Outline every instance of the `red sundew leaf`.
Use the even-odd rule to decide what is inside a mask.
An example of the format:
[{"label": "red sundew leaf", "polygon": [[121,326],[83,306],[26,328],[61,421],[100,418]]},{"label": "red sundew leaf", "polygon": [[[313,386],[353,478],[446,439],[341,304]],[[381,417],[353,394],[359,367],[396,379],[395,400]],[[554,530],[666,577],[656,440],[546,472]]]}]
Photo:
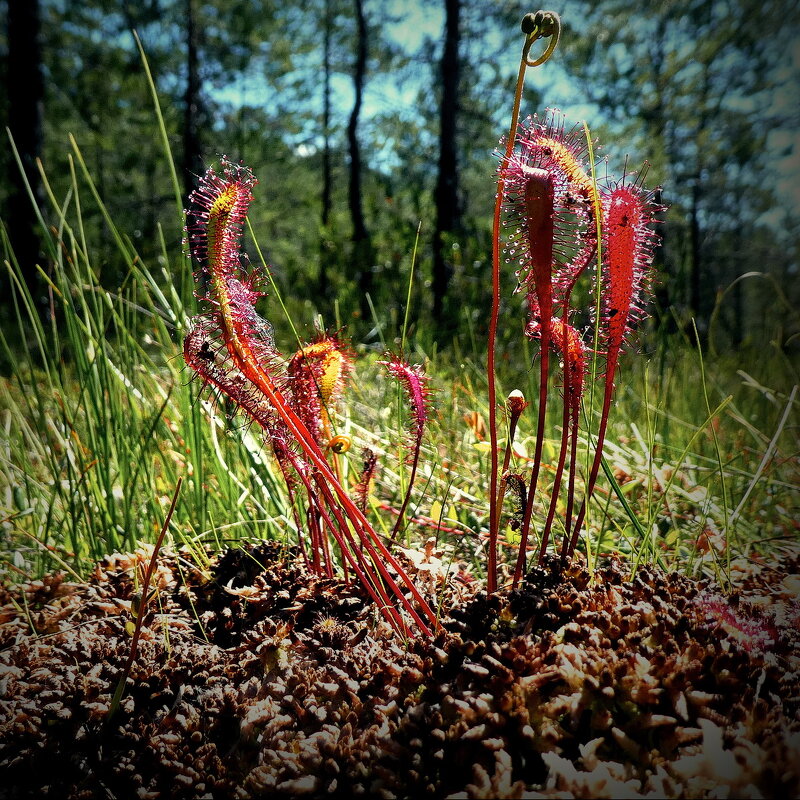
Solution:
[{"label": "red sundew leaf", "polygon": [[293,404],[298,415],[321,444],[321,435],[328,426],[328,414],[342,396],[349,376],[353,369],[353,361],[351,352],[335,335],[321,334],[315,341],[299,349],[288,362],[287,371]]},{"label": "red sundew leaf", "polygon": [[206,317],[197,317],[192,321],[192,325],[184,340],[183,355],[187,364],[205,383],[214,387],[228,397],[262,427],[274,448],[281,449],[287,447],[289,440],[288,433],[269,401],[239,370],[223,344],[218,341],[219,332],[213,320]]},{"label": "red sundew leaf", "polygon": [[622,184],[603,194],[604,219],[603,223],[604,255],[602,296],[603,304],[603,317],[602,334],[606,340],[610,359],[614,358],[642,311],[643,295],[649,288],[653,252],[658,239],[652,228],[657,207],[652,199],[652,195],[637,184],[629,185]]},{"label": "red sundew leaf", "polygon": [[650,286],[650,273],[654,248],[658,239],[652,228],[656,211],[660,209],[653,201],[652,193],[645,191],[638,179],[632,184],[621,183],[602,192],[603,224],[603,258],[601,280],[602,315],[599,334],[605,342],[606,358],[605,383],[602,408],[594,455],[585,494],[570,536],[565,538],[562,550],[562,562],[566,561],[574,553],[589,499],[593,494],[600,468],[620,350],[635,320],[643,313],[641,309],[644,293]]},{"label": "red sundew leaf", "polygon": [[[252,188],[257,182],[251,171],[243,165],[236,165],[223,158],[221,162],[222,174],[218,174],[210,167],[190,197],[190,207],[187,213],[187,232],[192,255],[199,262],[195,280],[206,281],[198,296],[209,303],[214,311],[206,317],[204,326],[216,326],[214,338],[222,342],[236,365],[237,373],[252,384],[250,391],[261,394],[267,402],[281,404],[282,365],[274,345],[271,325],[256,313],[254,303],[263,294],[254,287],[255,278],[246,276],[242,268],[239,246],[242,230],[252,198]],[[237,382],[233,384],[230,391],[241,392]],[[209,364],[198,363],[200,375],[203,367],[208,370]],[[213,374],[208,381],[216,384]],[[220,388],[230,395],[224,384]]]},{"label": "red sundew leaf", "polygon": [[715,624],[746,650],[767,651],[773,648],[778,636],[778,632],[772,618],[755,608],[750,616],[733,607],[725,597],[709,593],[704,593],[697,599],[697,605],[710,621]]},{"label": "red sundew leaf", "polygon": [[[252,189],[258,182],[248,167],[234,164],[223,157],[221,161],[222,175],[218,175],[212,167],[207,170],[198,187],[190,196],[186,231],[192,255],[198,263],[196,279],[203,277],[212,278],[241,277],[239,242],[249,206],[252,201]],[[211,285],[201,293],[201,298],[216,302],[220,299],[214,296],[219,288]]]},{"label": "red sundew leaf", "polygon": [[[550,343],[561,356],[564,362],[565,387],[570,405],[579,404],[582,394],[587,365],[586,354],[586,346],[580,333],[573,326],[559,318],[550,318]],[[526,334],[532,337],[539,338],[541,334],[541,323],[535,315],[529,323],[526,329]]]},{"label": "red sundew leaf", "polygon": [[388,360],[377,362],[387,367],[388,372],[394,377],[399,380],[405,389],[409,399],[413,424],[411,434],[410,457],[411,471],[408,483],[399,514],[391,535],[393,542],[404,522],[404,514],[410,500],[419,460],[424,429],[429,416],[428,402],[429,396],[428,378],[424,373],[419,365],[411,366],[399,356],[392,354],[387,355]]},{"label": "red sundew leaf", "polygon": [[[533,116],[520,123],[517,136],[517,148],[509,160],[501,165],[500,174],[505,184],[504,207],[510,232],[505,247],[507,254],[520,264],[516,275],[522,285],[526,285],[530,294],[537,293],[540,307],[546,314],[548,299],[541,289],[545,286],[541,273],[544,250],[544,235],[550,240],[548,246],[552,256],[547,267],[553,274],[549,281],[554,299],[567,291],[587,262],[587,255],[594,247],[596,228],[594,221],[596,191],[587,166],[587,145],[582,127],[576,126],[566,131],[564,116],[557,112],[548,112],[543,123]],[[547,206],[539,200],[538,210],[531,202],[536,196],[542,197],[542,174],[547,175],[552,187],[549,236],[540,220]]]},{"label": "red sundew leaf", "polygon": [[530,117],[521,123],[518,130],[518,143],[525,161],[529,166],[546,170],[554,176],[559,194],[569,192],[573,197],[563,199],[569,204],[589,201],[594,202],[595,196],[594,186],[587,167],[588,149],[582,126],[576,125],[567,130],[565,126],[566,118],[559,111],[549,110],[546,115],[544,121],[540,122],[537,116]]},{"label": "red sundew leaf", "polygon": [[[554,234],[554,186],[552,176],[547,171],[539,169],[522,168],[526,176],[524,182],[524,224],[526,228],[524,236],[527,245],[533,286],[543,317],[550,319],[552,311],[552,281]],[[529,304],[533,301],[529,296]]]},{"label": "red sundew leaf", "polygon": [[387,367],[388,372],[402,383],[409,398],[414,429],[414,438],[418,441],[422,435],[429,416],[429,405],[430,389],[428,385],[429,377],[423,373],[423,368],[419,365],[410,365],[397,355],[387,354],[387,360],[377,362]]}]

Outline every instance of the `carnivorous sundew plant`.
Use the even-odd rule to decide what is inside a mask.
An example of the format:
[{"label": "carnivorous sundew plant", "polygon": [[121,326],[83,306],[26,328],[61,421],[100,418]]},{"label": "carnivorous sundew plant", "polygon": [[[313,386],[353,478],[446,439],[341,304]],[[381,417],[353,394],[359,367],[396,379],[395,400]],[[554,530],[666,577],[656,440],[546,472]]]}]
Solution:
[{"label": "carnivorous sundew plant", "polygon": [[[184,359],[204,383],[223,393],[260,425],[286,481],[293,502],[297,529],[308,531],[307,541],[299,539],[311,567],[324,573],[333,575],[333,559],[329,538],[336,544],[346,578],[351,570],[389,622],[400,632],[411,634],[409,620],[426,636],[437,624],[437,617],[366,517],[363,496],[375,461],[366,453],[364,474],[352,496],[341,482],[337,459],[347,448],[342,437],[331,436],[331,409],[344,390],[352,362],[346,349],[335,336],[325,335],[300,349],[286,362],[275,346],[271,325],[256,312],[255,303],[261,295],[255,274],[247,274],[239,247],[242,229],[256,180],[248,168],[223,160],[221,175],[210,168],[192,195],[187,216],[187,234],[192,255],[198,265],[195,275],[204,312],[194,319],[184,342]],[[401,359],[393,357],[389,359],[390,371],[401,370]]]},{"label": "carnivorous sundew plant", "polygon": [[[625,175],[619,180],[596,181],[593,144],[586,125],[567,127],[563,114],[549,110],[542,119],[534,115],[518,124],[519,106],[526,67],[539,65],[551,55],[560,34],[560,19],[549,11],[526,16],[521,24],[525,36],[511,125],[499,166],[493,233],[493,297],[487,353],[491,450],[489,551],[487,585],[491,592],[497,587],[497,544],[506,486],[511,480],[523,505],[518,555],[512,585],[518,584],[526,564],[529,536],[541,470],[549,383],[551,379],[551,351],[560,358],[563,411],[559,456],[540,538],[539,561],[543,561],[551,535],[565,468],[568,472],[561,553],[562,564],[573,556],[598,475],[620,353],[626,338],[639,317],[650,285],[650,268],[657,237],[652,228],[658,208],[653,195],[644,188],[642,175]],[[524,334],[539,342],[540,381],[535,449],[526,491],[519,488],[524,476],[508,472],[508,458],[499,471],[498,430],[494,361],[503,250],[507,263],[516,265],[517,290],[525,293],[528,317]],[[584,389],[590,362],[596,370],[600,358],[604,372],[602,409],[585,494],[573,521],[576,480],[578,428]],[[585,274],[593,284],[593,307],[576,309],[572,302],[574,287]],[[510,421],[507,454],[510,449],[519,414],[519,400],[510,396],[506,404]],[[531,45],[539,37],[550,37],[550,45],[538,60],[528,58]],[[587,337],[572,324],[577,310],[595,320]]]},{"label": "carnivorous sundew plant", "polygon": [[[521,24],[525,37],[509,134],[498,170],[493,245],[492,300],[488,339],[489,419],[491,454],[487,590],[497,590],[498,537],[506,496],[514,508],[510,521],[521,537],[512,581],[516,586],[525,570],[540,481],[549,382],[559,379],[563,395],[562,434],[549,501],[543,509],[538,548],[541,561],[549,546],[566,475],[561,556],[565,563],[574,553],[598,474],[622,345],[642,310],[656,238],[652,225],[657,206],[637,174],[598,183],[594,174],[593,144],[585,126],[568,127],[562,114],[552,111],[517,122],[526,67],[546,62],[558,42],[561,21],[551,11],[527,15]],[[389,623],[400,633],[429,635],[439,627],[433,602],[424,598],[390,548],[403,526],[421,455],[421,445],[429,414],[429,381],[421,367],[408,363],[402,354],[388,354],[380,363],[401,386],[409,412],[408,450],[411,475],[387,542],[368,519],[367,496],[378,457],[370,450],[363,451],[360,470],[343,470],[342,459],[352,446],[349,437],[336,433],[336,407],[346,396],[354,356],[339,334],[321,333],[287,359],[277,350],[271,325],[256,312],[263,277],[246,269],[239,243],[256,179],[248,168],[222,159],[220,173],[210,167],[190,199],[186,226],[201,308],[184,340],[184,360],[204,383],[223,394],[260,426],[287,486],[302,555],[311,569],[331,577],[337,569],[363,585]],[[538,343],[540,374],[535,450],[529,474],[511,470],[511,452],[517,424],[529,404],[518,390],[507,398],[508,434],[501,469],[494,357],[501,288],[501,254],[503,250],[526,300],[527,318],[523,334]],[[574,499],[578,482],[578,427],[590,363],[604,371],[603,404],[593,457],[577,514]],[[593,283],[591,308],[575,308],[572,291],[581,279]],[[530,58],[531,45],[539,39],[547,40],[543,55]],[[594,318],[593,331],[579,330],[579,318]]]}]

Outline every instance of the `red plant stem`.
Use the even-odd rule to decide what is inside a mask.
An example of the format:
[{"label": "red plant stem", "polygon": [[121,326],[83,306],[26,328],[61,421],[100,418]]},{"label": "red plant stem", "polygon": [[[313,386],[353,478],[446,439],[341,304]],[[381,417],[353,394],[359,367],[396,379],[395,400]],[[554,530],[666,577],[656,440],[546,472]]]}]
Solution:
[{"label": "red plant stem", "polygon": [[[345,509],[351,522],[359,522],[358,526],[354,525],[362,543],[372,558],[382,578],[392,589],[401,603],[426,635],[431,635],[429,630],[388,572],[385,565],[391,566],[397,573],[425,616],[429,619],[435,629],[439,630],[440,624],[436,615],[421,595],[416,586],[399,563],[392,555],[363,515],[355,506],[350,498],[345,495],[347,502]],[[315,475],[316,480],[321,489],[330,495],[327,480],[323,475]],[[331,495],[330,502],[336,513],[337,509]],[[343,491],[341,486],[333,485],[337,492]],[[356,512],[351,516],[351,510]],[[366,537],[361,532],[366,532]]]},{"label": "red plant stem", "polygon": [[540,390],[535,452],[522,528],[517,561],[511,586],[516,587],[522,575],[526,561],[527,541],[529,533],[536,490],[541,463],[546,415],[546,407],[549,365],[549,320],[548,325],[542,329],[541,345]]},{"label": "red plant stem", "polygon": [[[414,608],[405,597],[396,582],[388,572],[375,547],[368,537],[360,537],[360,542],[367,552],[372,562],[377,569],[381,579],[388,585],[425,636],[432,636],[431,631],[419,616]],[[349,542],[355,553],[357,545],[353,538],[347,525],[341,514],[341,509],[334,503],[330,508],[340,525],[339,531],[335,532],[341,548],[345,542],[342,536]],[[413,584],[409,583],[409,588],[413,596],[425,606],[429,608],[421,597]],[[396,615],[397,610],[386,595],[385,601]],[[320,488],[325,492],[327,488],[326,484],[320,482],[320,477],[316,476]],[[381,593],[385,596],[385,591],[379,582],[375,582]],[[392,558],[392,564],[396,570],[400,570],[399,564]],[[381,541],[377,540],[378,549],[386,550]],[[434,615],[433,624],[438,628],[439,622]],[[361,564],[366,564],[361,555],[357,558]],[[402,633],[408,634],[404,624]]]},{"label": "red plant stem", "polygon": [[[299,465],[296,457],[287,451],[286,457],[293,467],[304,486],[309,505],[306,511],[306,518],[309,529],[312,558],[311,565],[314,572],[321,575],[321,563],[320,554],[322,547],[323,534],[320,529],[320,515],[314,511],[314,496],[309,482],[301,464]],[[332,570],[329,557],[325,563],[326,571],[326,577],[332,577]],[[302,542],[302,537],[298,536],[298,540]]]},{"label": "red plant stem", "polygon": [[312,499],[307,490],[308,506],[306,509],[306,522],[309,531],[310,545],[312,557],[311,564],[313,571],[318,574],[322,574],[322,562],[320,557],[321,549],[321,533],[319,529],[319,517],[312,509]]},{"label": "red plant stem", "polygon": [[570,457],[570,463],[567,496],[567,504],[565,514],[565,540],[568,536],[571,529],[571,524],[574,501],[574,494],[577,463],[577,446],[580,404],[576,404],[575,408],[572,409],[571,430]]},{"label": "red plant stem", "polygon": [[[329,506],[336,505],[330,492],[331,486],[347,515],[362,538],[371,539],[380,554],[376,564],[384,579],[395,589],[396,585],[386,572],[381,559],[395,569],[423,612],[438,629],[439,624],[436,616],[399,563],[393,558],[364,515],[360,511],[336,478],[322,452],[310,432],[287,403],[269,375],[258,362],[247,341],[224,325],[226,346],[242,372],[263,394],[280,415],[291,433],[318,472],[314,476],[317,483],[326,495],[330,497]],[[406,603],[404,595],[397,588],[397,596],[400,601]],[[414,611],[415,623],[419,618]],[[423,625],[421,629],[428,631],[427,627]]]},{"label": "red plant stem", "polygon": [[[498,448],[496,396],[495,352],[500,296],[499,238],[500,216],[504,186],[502,177],[498,180],[493,229],[492,296],[487,347],[487,363],[490,447],[490,511],[487,574],[487,591],[492,594],[497,588],[497,543],[500,512],[498,490]],[[507,150],[506,162],[510,155]],[[521,72],[525,71],[523,62]]]},{"label": "red plant stem", "polygon": [[[386,569],[387,564],[395,570],[425,615],[438,630],[439,624],[438,619],[405,571],[389,551],[360,512],[356,509],[363,521],[363,525],[355,525],[356,520],[348,513],[348,517],[359,536],[360,541],[369,554],[383,581],[390,586],[397,598],[425,635],[431,635],[429,630]],[[314,478],[330,509],[340,524],[340,532],[345,534],[352,542],[347,524],[341,515],[341,511],[331,491],[331,485],[337,489],[323,474],[315,473]],[[352,500],[348,497],[349,506],[354,507]],[[356,545],[353,541],[353,549],[356,550]],[[349,513],[349,509],[345,507],[345,511]],[[363,536],[364,531],[369,535]]]},{"label": "red plant stem", "polygon": [[[380,581],[360,555],[355,554],[355,545],[352,552],[345,539],[345,535],[349,536],[349,530],[340,510],[336,505],[331,505],[331,511],[336,519],[338,526],[331,519],[326,509],[320,507],[320,513],[327,522],[333,536],[339,546],[343,559],[350,562],[354,573],[378,607],[380,613],[384,616],[394,629],[403,634],[408,636],[408,630],[395,606],[391,602]],[[420,629],[430,635],[423,623]]]},{"label": "red plant stem", "polygon": [[507,168],[514,148],[522,92],[527,64],[526,59],[533,37],[527,35],[519,68],[511,117],[511,123],[504,156],[500,169],[497,184],[492,233],[492,297],[487,344],[487,363],[490,451],[490,514],[487,571],[487,591],[492,594],[497,588],[497,544],[500,512],[498,489],[498,470],[499,466],[498,449],[496,379],[496,342],[500,300],[500,225],[502,205],[505,192],[504,172]]},{"label": "red plant stem", "polygon": [[[319,573],[319,564],[309,560],[309,557],[303,540],[302,531],[302,527],[297,507],[297,500],[296,495],[290,483],[287,479],[286,471],[280,466],[286,486],[293,517],[298,533],[298,543],[300,552],[304,562],[305,566],[315,572]],[[310,546],[312,551],[312,560],[314,557],[314,543],[312,537],[310,542]]]},{"label": "red plant stem", "polygon": [[390,540],[394,543],[401,527],[405,524],[404,515],[409,503],[414,483],[418,465],[421,447],[421,430],[416,438],[411,470],[407,487],[402,504],[399,510],[399,514],[391,533]]},{"label": "red plant stem", "polygon": [[[571,368],[570,359],[564,357],[564,364],[565,381],[563,414],[562,421],[562,432],[558,462],[549,504],[548,513],[543,530],[538,561],[539,564],[543,563],[558,500],[566,457],[570,427],[571,409],[570,405],[571,387]],[[566,352],[566,341],[565,342],[563,351]],[[564,336],[566,340],[566,327]]]},{"label": "red plant stem", "polygon": [[[343,558],[350,563],[356,576],[378,606],[382,614],[397,631],[407,635],[408,631],[395,607],[391,602],[380,581],[360,555],[355,555],[356,547],[350,536],[348,527],[326,483],[319,485],[330,505],[331,511],[336,519],[338,526],[331,519],[326,509],[320,503],[318,507],[321,516],[326,523],[340,548]],[[316,494],[307,476],[301,471],[297,471],[309,497],[314,498]],[[413,619],[420,625],[420,629],[429,636],[430,632],[417,616],[412,608],[407,608]],[[345,540],[345,535],[349,538],[353,553]],[[380,572],[380,563],[376,562]],[[399,599],[404,600],[401,594]]]},{"label": "red plant stem", "polygon": [[581,265],[566,288],[562,308],[562,347],[564,370],[564,401],[562,421],[562,433],[558,463],[547,517],[543,531],[539,559],[541,565],[545,555],[562,481],[568,440],[570,441],[570,471],[568,483],[568,492],[565,530],[569,533],[573,501],[575,459],[581,390],[583,374],[575,375],[573,359],[569,355],[567,322],[572,292],[579,278],[594,255],[596,248],[591,247]]},{"label": "red plant stem", "polygon": [[603,405],[594,456],[584,498],[577,516],[571,537],[565,537],[561,557],[562,565],[566,564],[567,560],[571,558],[577,545],[581,526],[585,518],[588,503],[593,493],[601,464],[604,441],[606,433],[611,401],[614,389],[614,374],[616,370],[618,359],[618,349],[617,352],[608,354],[606,365],[606,375]]},{"label": "red plant stem", "polygon": [[[333,577],[334,573],[329,543],[323,526],[320,520],[320,510],[316,501],[314,495],[310,495],[310,503],[308,511],[316,531],[317,543],[318,550],[321,554],[324,563],[325,575],[329,578]],[[343,578],[346,584],[348,579],[345,566],[345,572]]]}]

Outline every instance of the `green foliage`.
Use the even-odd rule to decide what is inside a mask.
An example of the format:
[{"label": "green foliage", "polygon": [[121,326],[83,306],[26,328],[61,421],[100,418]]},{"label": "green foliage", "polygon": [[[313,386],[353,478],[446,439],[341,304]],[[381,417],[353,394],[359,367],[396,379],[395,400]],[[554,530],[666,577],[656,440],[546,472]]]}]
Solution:
[{"label": "green foliage", "polygon": [[[284,493],[256,433],[227,417],[224,405],[203,400],[182,364],[179,344],[189,311],[176,288],[189,268],[179,248],[164,246],[153,270],[140,260],[125,232],[111,230],[129,271],[112,291],[100,285],[83,215],[107,211],[93,195],[77,149],[69,196],[50,198],[59,223],[52,245],[57,254],[50,280],[55,317],[51,324],[41,322],[25,289],[14,279],[16,327],[2,331],[2,345],[12,372],[0,382],[0,413],[4,430],[0,477],[3,570],[7,580],[63,567],[84,575],[94,558],[155,540],[179,476],[186,476],[170,531],[173,542],[219,546],[249,536],[296,540]],[[698,380],[698,357],[690,342],[664,337],[647,356],[623,365],[607,448],[608,469],[648,538],[642,539],[607,483],[601,483],[589,517],[590,557],[614,551],[629,554],[632,563],[656,561],[682,570],[714,572],[730,556],[752,555],[796,537],[798,463],[796,373],[779,347],[708,359],[705,365],[710,410],[732,397],[709,421]],[[423,449],[418,487],[408,515],[432,516],[457,533],[438,533],[439,541],[481,576],[488,500],[484,477],[488,461],[479,420],[487,420],[482,349],[463,337],[430,365],[438,411]],[[339,422],[359,442],[384,453],[373,502],[399,505],[407,468],[395,444],[401,426],[390,382],[368,379],[375,367],[368,358],[357,370],[351,418]],[[534,452],[534,422],[529,414],[520,421],[516,461]],[[500,360],[499,385],[509,390],[520,377],[520,359]],[[409,545],[437,533],[430,523],[409,528]],[[547,438],[544,464],[555,461],[558,442]],[[560,415],[554,410],[547,428],[557,434]],[[18,273],[5,240],[10,276]],[[9,350],[10,337],[24,342],[23,350]],[[289,349],[293,341],[280,332],[279,339]],[[269,317],[280,323],[273,300]],[[729,501],[723,506],[723,479]],[[712,426],[721,450],[716,453]],[[512,559],[512,547],[500,559]]]},{"label": "green foliage", "polygon": [[[790,288],[797,260],[798,214],[781,174],[796,122],[796,69],[787,58],[797,9],[739,1],[729,6],[677,0],[635,9],[616,0],[588,4],[573,0],[561,10],[566,26],[557,65],[525,95],[525,109],[558,105],[576,122],[591,108],[598,119],[592,126],[604,141],[623,141],[628,152],[651,161],[649,183],[662,183],[669,212],[659,303],[662,323],[689,330],[692,313],[704,336],[719,293],[748,271],[765,271]],[[193,2],[201,80],[197,111],[204,160],[209,163],[221,153],[250,164],[263,181],[252,214],[266,254],[284,290],[310,298],[307,307],[332,319],[335,314],[318,292],[320,265],[327,259],[332,282],[326,299],[338,298],[342,317],[362,337],[371,329],[352,316],[360,301],[352,272],[344,132],[351,103],[349,83],[354,57],[353,4],[342,0],[307,0],[295,3]],[[127,230],[148,263],[159,256],[158,233],[173,212],[170,180],[153,125],[148,87],[132,31],[140,36],[162,99],[166,133],[177,162],[182,165],[187,67],[186,38],[187,0],[42,2],[46,87],[43,161],[58,197],[69,189],[69,134],[73,135],[92,165],[95,179],[113,218]],[[431,274],[440,42],[416,27],[438,9],[431,4],[398,4],[369,19],[369,63],[360,137],[365,170],[364,205],[374,250],[375,308],[391,319],[405,284],[406,257],[421,222],[419,273],[423,289]],[[457,144],[463,211],[461,228],[452,238],[454,275],[451,294],[464,313],[453,321],[460,331],[480,330],[487,297],[492,161],[518,56],[518,21],[529,8],[516,0],[501,2],[464,3]],[[764,314],[770,295],[750,280],[737,283],[716,321],[719,347],[749,339],[791,341],[799,326],[789,315]],[[101,283],[113,286],[126,270],[99,214],[89,207],[83,224],[96,243]],[[332,217],[324,230],[321,221],[321,154],[325,132],[330,137],[333,173]],[[323,131],[323,38],[326,27],[331,33],[332,114],[327,131]],[[417,294],[418,311],[429,308],[429,292]],[[6,69],[0,45],[0,75]],[[610,153],[616,163],[627,153]]]},{"label": "green foliage", "polygon": [[[568,71],[577,77],[577,91],[605,123],[619,130],[618,141],[650,161],[650,180],[663,185],[664,200],[669,204],[660,301],[663,321],[691,332],[693,316],[704,339],[717,296],[746,272],[766,266],[781,282],[790,278],[797,260],[797,203],[786,193],[789,146],[797,127],[797,74],[786,55],[795,45],[799,18],[796,4],[764,4],[741,0],[728,3],[701,3],[679,0],[641,6],[632,15],[629,3],[607,0],[601,4],[572,1],[563,13],[571,28],[563,41]],[[735,345],[757,331],[769,305],[753,283],[740,284],[719,323]],[[781,333],[776,325],[762,342]]]},{"label": "green foliage", "polygon": [[[176,180],[163,146],[179,154],[185,72],[181,2],[123,4],[131,18],[110,2],[46,4],[48,90],[44,163],[48,201],[42,212],[43,262],[52,316],[43,321],[3,231],[4,285],[12,287],[2,332],[0,508],[2,570],[6,581],[63,567],[84,575],[94,558],[155,540],[179,476],[185,477],[170,531],[173,541],[216,545],[252,536],[295,541],[292,514],[256,432],[230,416],[224,403],[203,400],[180,360],[180,341],[194,308],[189,266],[181,249],[181,208],[175,206]],[[692,220],[701,225],[704,298],[710,323],[701,386],[699,354],[694,340],[654,329],[641,339],[646,358],[622,366],[606,448],[606,472],[589,512],[588,558],[615,551],[629,555],[633,564],[653,561],[692,572],[726,570],[737,559],[796,538],[798,467],[798,376],[791,360],[800,329],[791,271],[796,260],[797,216],[776,186],[770,146],[756,115],[714,106],[733,99],[723,82],[740,61],[713,59],[730,45],[728,30],[695,20],[695,33],[656,39],[643,37],[637,18],[657,27],[686,25],[681,4],[669,4],[613,27],[622,7],[609,2],[585,20],[605,19],[633,57],[630,69],[598,60],[621,49],[574,44],[568,66],[615,126],[639,136],[629,147],[649,156],[673,203],[667,241],[664,317],[685,329],[692,258]],[[399,103],[384,103],[364,127],[364,203],[375,247],[375,318],[363,326],[356,316],[360,301],[351,276],[343,127],[348,104],[339,95],[332,125],[334,209],[326,229],[321,226],[319,21],[324,3],[303,3],[264,11],[263,3],[202,3],[206,160],[220,151],[251,164],[260,180],[250,220],[300,335],[312,330],[316,313],[329,328],[349,324],[365,364],[356,371],[354,410],[342,426],[384,454],[373,501],[399,506],[408,475],[396,438],[401,425],[391,385],[370,379],[374,351],[399,342],[415,238],[421,222],[422,244],[412,297],[408,351],[429,358],[438,415],[423,446],[418,484],[408,516],[431,516],[456,533],[421,524],[408,529],[409,545],[434,534],[480,576],[485,544],[488,458],[480,422],[488,418],[483,346],[487,314],[492,194],[498,107],[508,98],[508,76],[486,52],[502,52],[487,15],[469,19],[461,162],[465,209],[463,230],[453,237],[453,293],[461,306],[456,330],[436,331],[427,322],[435,153],[435,42],[425,39],[409,60],[373,52],[371,81],[421,86],[422,104],[411,113]],[[522,312],[510,301],[502,309],[498,350],[499,396],[519,386],[529,398],[538,394],[530,349],[520,336]],[[352,26],[348,4],[331,3],[336,35],[335,71],[342,77],[350,70]],[[154,124],[151,91],[130,28],[140,33],[163,108],[163,125]],[[683,50],[671,46],[682,38],[703,45],[694,57],[713,67],[706,89]],[[641,40],[674,59],[658,77],[649,72],[647,53],[631,49]],[[518,464],[536,448],[531,415],[520,421]],[[544,469],[557,458],[559,413],[548,416]],[[279,347],[295,348],[290,326],[267,300]],[[317,293],[320,249],[332,255],[330,298]],[[778,195],[786,219],[769,229],[759,216]],[[755,54],[752,77],[772,75],[766,53]],[[695,207],[685,186],[700,188]]]},{"label": "green foliage", "polygon": [[199,387],[190,381],[179,356],[178,340],[187,323],[187,310],[177,288],[187,276],[187,261],[179,249],[164,245],[155,271],[145,266],[128,238],[109,225],[127,272],[113,291],[101,286],[94,254],[97,244],[84,227],[84,210],[108,215],[88,172],[82,173],[82,153],[76,148],[71,190],[64,198],[50,194],[51,211],[59,219],[52,243],[56,257],[48,280],[54,317],[42,323],[4,238],[9,275],[14,287],[15,330],[3,331],[1,342],[11,373],[2,379],[2,404],[7,424],[1,482],[10,501],[3,515],[13,568],[35,575],[54,564],[82,570],[88,561],[153,538],[179,475],[188,477],[176,513],[176,528],[188,542],[221,541],[232,535],[284,536],[293,524],[281,517],[286,510],[281,489],[264,465],[261,445],[253,434],[228,436],[225,409],[198,398]]}]

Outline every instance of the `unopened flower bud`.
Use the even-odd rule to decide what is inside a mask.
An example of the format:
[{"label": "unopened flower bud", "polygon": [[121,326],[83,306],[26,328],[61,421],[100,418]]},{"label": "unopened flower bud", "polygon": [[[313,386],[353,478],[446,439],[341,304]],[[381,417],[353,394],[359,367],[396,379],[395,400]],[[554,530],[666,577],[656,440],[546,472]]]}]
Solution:
[{"label": "unopened flower bud", "polygon": [[518,419],[528,404],[525,400],[523,393],[519,390],[516,389],[508,394],[506,404],[509,414],[512,419]]}]

